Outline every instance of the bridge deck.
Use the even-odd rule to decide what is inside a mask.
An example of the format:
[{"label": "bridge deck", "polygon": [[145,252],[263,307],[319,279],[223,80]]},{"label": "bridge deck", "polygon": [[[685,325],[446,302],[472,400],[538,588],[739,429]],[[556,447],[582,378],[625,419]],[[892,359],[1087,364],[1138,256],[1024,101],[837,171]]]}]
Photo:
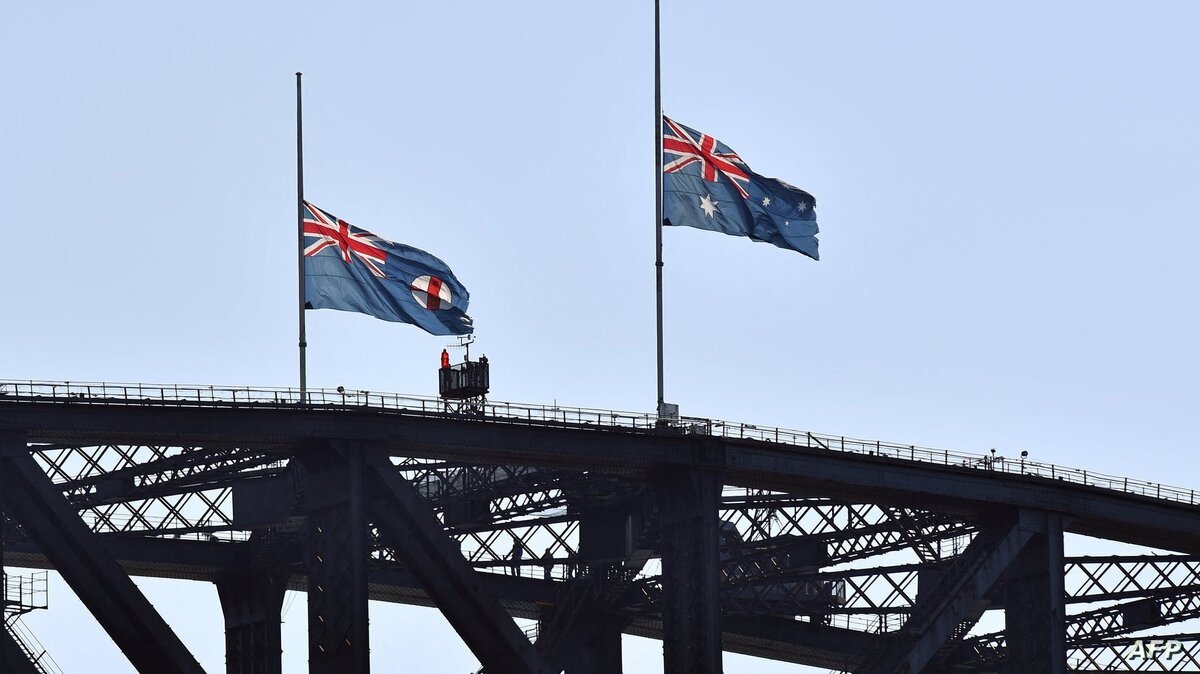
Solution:
[{"label": "bridge deck", "polygon": [[984,514],[993,506],[1014,506],[1056,511],[1069,515],[1068,531],[1188,552],[1200,552],[1200,515],[1195,490],[1036,462],[709,419],[685,418],[665,424],[650,414],[570,407],[489,402],[478,416],[449,413],[437,398],[362,391],[310,390],[304,403],[297,388],[285,388],[0,381],[0,428],[22,431],[31,442],[96,443],[291,445],[313,440],[358,441],[375,444],[394,454],[484,462],[556,466],[636,474],[669,464],[702,465],[720,469],[730,484],[852,498],[868,495],[875,499]]}]

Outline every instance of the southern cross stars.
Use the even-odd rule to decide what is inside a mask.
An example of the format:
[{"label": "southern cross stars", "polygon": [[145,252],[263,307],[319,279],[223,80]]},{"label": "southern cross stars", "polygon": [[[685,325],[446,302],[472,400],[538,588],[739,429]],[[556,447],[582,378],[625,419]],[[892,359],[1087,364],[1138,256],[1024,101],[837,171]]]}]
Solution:
[{"label": "southern cross stars", "polygon": [[707,216],[711,218],[715,218],[715,213],[718,209],[715,201],[710,197],[712,196],[707,194],[701,198],[700,208],[704,211]]},{"label": "southern cross stars", "polygon": [[[804,213],[808,208],[808,204],[803,201],[798,201],[795,207],[800,213]],[[765,196],[761,199],[761,203],[763,207],[768,207],[773,202],[769,196]]]}]

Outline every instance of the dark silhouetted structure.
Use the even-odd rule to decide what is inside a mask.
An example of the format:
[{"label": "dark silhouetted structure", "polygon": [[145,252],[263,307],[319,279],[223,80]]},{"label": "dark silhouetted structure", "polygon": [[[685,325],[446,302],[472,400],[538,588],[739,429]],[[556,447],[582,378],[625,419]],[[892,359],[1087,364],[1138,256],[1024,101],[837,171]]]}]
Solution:
[{"label": "dark silhouetted structure", "polygon": [[[0,478],[5,566],[56,569],[140,673],[200,672],[199,665],[129,577],[137,575],[210,581],[219,595],[225,623],[228,673],[280,673],[280,608],[287,589],[308,592],[309,672],[364,673],[369,669],[368,599],[437,607],[490,674],[619,674],[622,633],[662,639],[666,672],[720,673],[724,651],[849,672],[1059,672],[1121,669],[1193,671],[1200,665],[1200,643],[1193,631],[1171,631],[1200,615],[1200,508],[1192,491],[1045,464],[727,422],[548,406],[487,402],[487,364],[482,360],[441,368],[438,399],[350,390],[280,389],[0,382]],[[2,674],[41,671],[6,592]],[[1064,533],[1174,552],[1067,557]],[[515,566],[512,548],[546,551]],[[447,407],[447,400],[474,400],[470,415]],[[987,611],[1004,612],[1004,630],[990,627]],[[522,630],[513,618],[537,620],[537,630]]]}]

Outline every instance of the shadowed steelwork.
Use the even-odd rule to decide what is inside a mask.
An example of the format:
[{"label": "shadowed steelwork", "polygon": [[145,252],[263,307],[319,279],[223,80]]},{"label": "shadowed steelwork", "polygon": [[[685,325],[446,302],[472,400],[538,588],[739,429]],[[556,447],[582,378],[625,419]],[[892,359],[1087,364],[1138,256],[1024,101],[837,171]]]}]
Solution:
[{"label": "shadowed steelwork", "polygon": [[19,435],[10,434],[0,437],[0,467],[5,477],[3,497],[5,513],[12,516],[43,552],[139,672],[198,674],[203,670],[117,563],[95,533],[88,529],[32,458]]},{"label": "shadowed steelwork", "polygon": [[[65,510],[73,511],[125,573],[216,582],[225,611],[230,671],[270,671],[277,666],[278,602],[284,587],[310,592],[310,640],[316,653],[330,652],[329,671],[350,671],[339,657],[365,653],[366,598],[440,608],[491,673],[506,671],[614,672],[620,670],[620,633],[662,638],[673,667],[718,672],[722,650],[844,671],[1039,671],[1049,657],[1075,671],[1108,668],[1187,670],[1195,643],[1187,630],[1200,616],[1200,513],[1192,491],[1040,463],[693,418],[662,423],[651,415],[482,401],[465,413],[451,412],[437,399],[358,391],[312,391],[307,405],[290,389],[21,383],[0,383],[0,427],[18,429],[29,440],[19,450]],[[4,562],[11,566],[56,567],[62,563],[37,522],[21,527],[30,502],[25,494],[13,497],[4,475]],[[1061,557],[1077,540],[1060,532],[1172,551],[1102,557]],[[364,486],[352,487],[352,457],[365,464]],[[1185,635],[1166,646],[1154,634],[1170,626]],[[365,499],[365,517],[350,517],[355,493]],[[513,617],[538,622],[520,630]],[[1008,607],[1008,629],[997,616]]]}]

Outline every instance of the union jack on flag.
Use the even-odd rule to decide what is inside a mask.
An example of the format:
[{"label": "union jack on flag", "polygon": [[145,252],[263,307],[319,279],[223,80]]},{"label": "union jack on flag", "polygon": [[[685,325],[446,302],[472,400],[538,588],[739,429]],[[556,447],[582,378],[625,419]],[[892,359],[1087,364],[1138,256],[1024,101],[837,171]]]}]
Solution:
[{"label": "union jack on flag", "polygon": [[303,232],[305,242],[303,253],[306,310],[325,308],[365,313],[385,320],[415,324],[433,335],[470,334],[473,330],[472,320],[466,313],[470,295],[444,262],[424,251],[388,240],[353,225],[308,202],[304,202]]},{"label": "union jack on flag", "polygon": [[364,230],[357,228],[305,201],[304,206],[304,236],[313,241],[305,247],[304,256],[312,256],[331,246],[336,246],[344,262],[351,264],[355,257],[362,262],[374,276],[381,278],[386,277],[383,268],[387,255],[384,247],[390,243]]},{"label": "union jack on flag", "polygon": [[724,176],[743,198],[748,198],[748,194],[743,185],[751,180],[743,168],[744,163],[736,153],[730,150],[722,152],[717,149],[718,141],[711,136],[693,131],[669,119],[664,117],[663,148],[664,154],[673,155],[678,158],[664,164],[664,172],[674,173],[694,164],[700,164],[700,174],[704,180],[714,182],[718,180],[718,173]]},{"label": "union jack on flag", "polygon": [[664,224],[691,227],[741,236],[797,251],[819,260],[814,197],[806,192],[779,180],[762,176],[752,171],[736,152],[713,137],[694,130],[664,116],[662,130]]}]

